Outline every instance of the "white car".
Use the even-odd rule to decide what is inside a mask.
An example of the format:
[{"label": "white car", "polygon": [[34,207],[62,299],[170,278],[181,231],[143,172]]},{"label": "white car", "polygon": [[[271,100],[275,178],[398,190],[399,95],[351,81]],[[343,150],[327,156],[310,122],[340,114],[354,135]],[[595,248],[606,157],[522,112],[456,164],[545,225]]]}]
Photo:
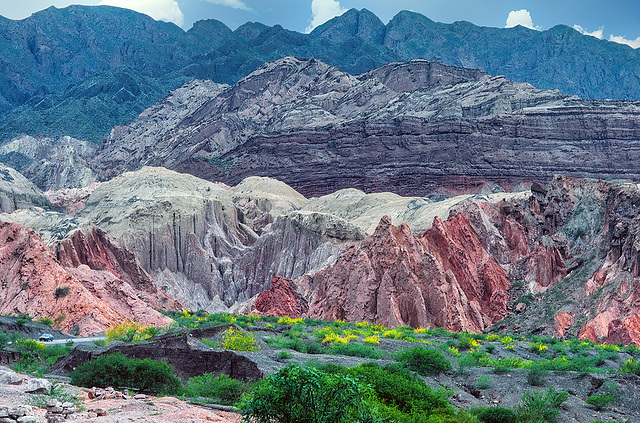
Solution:
[{"label": "white car", "polygon": [[44,342],[48,342],[53,340],[54,339],[53,335],[48,333],[45,333],[41,335],[40,334],[39,341]]}]

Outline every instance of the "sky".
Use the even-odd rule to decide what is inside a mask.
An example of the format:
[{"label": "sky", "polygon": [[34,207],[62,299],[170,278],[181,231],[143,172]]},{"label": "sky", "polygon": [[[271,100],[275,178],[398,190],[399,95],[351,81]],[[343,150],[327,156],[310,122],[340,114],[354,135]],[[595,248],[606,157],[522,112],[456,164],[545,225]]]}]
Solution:
[{"label": "sky", "polygon": [[303,32],[309,32],[319,25],[351,8],[366,8],[374,13],[385,23],[401,10],[411,10],[422,14],[435,21],[447,23],[463,20],[482,26],[497,27],[507,27],[521,25],[537,30],[546,30],[558,24],[565,24],[585,34],[612,41],[627,44],[634,48],[640,48],[640,1],[636,0],[398,0],[194,0],[26,0],[19,1],[0,0],[0,15],[13,19],[23,19],[35,12],[51,6],[65,7],[71,4],[98,5],[109,5],[129,8],[149,15],[156,19],[172,22],[187,30],[197,21],[203,19],[218,19],[233,29],[247,22],[260,22],[271,26],[279,24],[288,29]]}]

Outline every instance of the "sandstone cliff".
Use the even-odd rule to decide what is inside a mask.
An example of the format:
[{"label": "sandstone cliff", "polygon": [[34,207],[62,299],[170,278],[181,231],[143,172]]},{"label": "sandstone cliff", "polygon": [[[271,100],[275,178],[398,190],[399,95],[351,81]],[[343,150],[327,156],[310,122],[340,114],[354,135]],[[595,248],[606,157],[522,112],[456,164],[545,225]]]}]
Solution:
[{"label": "sandstone cliff", "polygon": [[0,308],[1,313],[25,313],[38,318],[51,318],[65,331],[81,335],[101,332],[114,325],[129,319],[136,319],[146,324],[163,325],[168,323],[169,319],[162,315],[140,298],[129,284],[107,270],[100,271],[92,270],[87,265],[65,268],[57,261],[54,253],[42,243],[39,236],[32,230],[15,223],[0,222],[0,278],[2,282]]}]

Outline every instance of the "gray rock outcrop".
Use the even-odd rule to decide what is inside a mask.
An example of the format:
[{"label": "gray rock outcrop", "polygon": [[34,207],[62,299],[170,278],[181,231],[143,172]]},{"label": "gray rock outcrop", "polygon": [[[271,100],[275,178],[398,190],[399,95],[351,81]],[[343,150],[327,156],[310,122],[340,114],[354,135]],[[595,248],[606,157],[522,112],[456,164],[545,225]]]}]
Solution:
[{"label": "gray rock outcrop", "polygon": [[96,181],[94,173],[87,165],[86,160],[95,153],[97,145],[86,141],[79,140],[66,136],[56,140],[49,138],[34,138],[30,136],[23,136],[14,139],[0,147],[0,155],[3,161],[19,171],[40,188],[44,190],[67,188],[78,188],[86,186]]},{"label": "gray rock outcrop", "polygon": [[[161,166],[192,174],[205,179],[235,185],[248,176],[267,176],[287,183],[307,197],[327,194],[343,188],[357,188],[369,192],[391,191],[403,195],[426,195],[442,187],[463,190],[480,189],[487,181],[511,186],[525,181],[550,179],[555,173],[602,178],[623,176],[640,180],[635,164],[640,157],[640,102],[590,101],[564,95],[557,90],[541,91],[526,83],[517,83],[500,76],[490,76],[480,71],[457,68],[423,60],[390,64],[359,76],[350,75],[316,60],[286,58],[267,64],[207,101],[159,136],[141,144],[136,131],[116,130],[101,147],[92,163],[102,178],[110,178],[125,170],[134,170],[146,165]],[[130,126],[138,128],[157,115],[150,111],[143,120],[137,120]]]},{"label": "gray rock outcrop", "polygon": [[10,213],[19,209],[27,209],[35,207],[49,207],[49,202],[40,189],[38,188],[17,171],[0,163],[0,213]]}]

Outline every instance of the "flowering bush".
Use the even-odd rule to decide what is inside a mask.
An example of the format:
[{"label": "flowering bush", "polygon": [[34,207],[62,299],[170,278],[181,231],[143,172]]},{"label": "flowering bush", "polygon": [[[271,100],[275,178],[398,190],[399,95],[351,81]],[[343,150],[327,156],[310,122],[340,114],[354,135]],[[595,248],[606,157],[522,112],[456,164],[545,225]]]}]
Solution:
[{"label": "flowering bush", "polygon": [[235,329],[232,327],[228,327],[230,328],[223,333],[223,338],[221,344],[221,348],[223,349],[239,351],[258,351],[260,349],[254,336],[244,332],[239,329]]}]

